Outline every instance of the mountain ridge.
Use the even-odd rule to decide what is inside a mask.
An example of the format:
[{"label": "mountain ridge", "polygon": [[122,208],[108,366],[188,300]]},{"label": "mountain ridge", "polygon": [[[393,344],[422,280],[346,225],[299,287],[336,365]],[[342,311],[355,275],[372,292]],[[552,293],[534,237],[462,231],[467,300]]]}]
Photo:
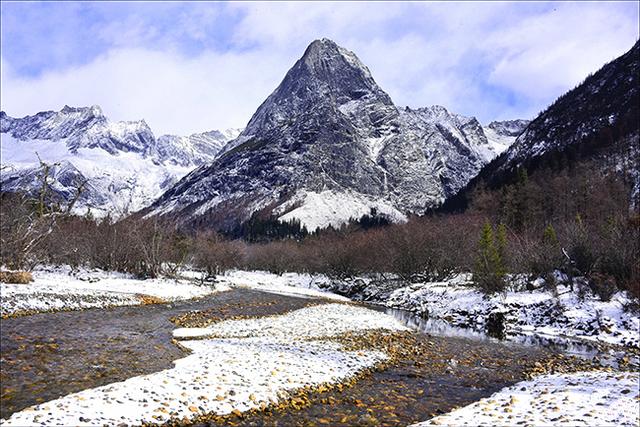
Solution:
[{"label": "mountain ridge", "polygon": [[467,206],[471,190],[482,182],[492,188],[497,188],[513,180],[519,169],[525,169],[530,173],[540,167],[565,161],[591,160],[600,165],[601,170],[610,172],[612,168],[609,163],[614,163],[613,169],[623,169],[629,171],[633,196],[637,200],[640,196],[640,83],[640,40],[629,51],[603,66],[574,88],[559,97],[533,120],[506,151],[485,166],[469,184],[443,206],[443,211],[460,210]]},{"label": "mountain ridge", "polygon": [[74,211],[81,214],[90,208],[95,215],[125,213],[139,210],[152,202],[164,190],[194,168],[211,160],[229,138],[235,135],[234,131],[226,135],[219,131],[213,131],[182,137],[167,135],[157,138],[144,120],[112,122],[104,114],[99,106],[73,107],[66,105],[59,111],[45,111],[19,118],[14,118],[0,111],[0,132],[3,168],[0,177],[3,191],[21,191],[34,192],[40,185],[40,160],[51,164],[51,190],[64,201],[74,196],[77,185],[86,181],[85,189]]}]

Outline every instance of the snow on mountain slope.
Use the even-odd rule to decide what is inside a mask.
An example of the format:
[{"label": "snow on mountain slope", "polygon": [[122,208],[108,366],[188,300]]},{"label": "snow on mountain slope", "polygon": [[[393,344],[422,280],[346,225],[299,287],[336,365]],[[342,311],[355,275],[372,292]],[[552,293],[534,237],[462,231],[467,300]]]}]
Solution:
[{"label": "snow on mountain slope", "polygon": [[242,133],[224,147],[212,165],[198,168],[165,193],[147,212],[147,216],[162,215],[170,216],[186,227],[230,228],[245,220],[255,211],[265,209],[285,220],[297,218],[310,229],[340,224],[369,212],[371,206],[399,222],[409,213],[421,213],[438,204],[464,186],[499,151],[509,138],[502,129],[495,129],[495,138],[490,141],[476,119],[455,115],[438,106],[415,110],[397,108],[389,96],[376,83],[367,67],[351,52],[326,39],[314,41],[286,75],[281,83],[257,110]]},{"label": "snow on mountain slope", "polygon": [[86,181],[86,186],[75,207],[76,213],[83,213],[90,209],[95,215],[100,216],[110,213],[118,215],[136,211],[148,205],[164,191],[197,166],[212,160],[229,136],[216,131],[184,137],[163,136],[157,139],[144,121],[130,122],[111,122],[102,113],[99,107],[75,108],[65,106],[60,112],[49,111],[22,118],[10,118],[4,112],[0,113],[0,144],[1,164],[0,181],[3,191],[33,191],[41,186],[41,173],[40,160],[53,166],[50,173],[52,191],[63,199],[68,200],[75,195],[79,184]]},{"label": "snow on mountain slope", "polygon": [[278,217],[282,221],[288,221],[292,219],[297,219],[311,231],[330,226],[338,227],[352,219],[357,219],[367,214],[373,209],[395,222],[405,222],[408,217],[384,200],[369,198],[355,192],[336,192],[329,190],[318,192],[309,192],[302,190],[281,206],[274,212],[278,214],[287,212]]},{"label": "snow on mountain slope", "polygon": [[[149,204],[165,189],[190,171],[193,167],[157,163],[153,159],[134,152],[120,152],[116,156],[101,148],[80,148],[73,153],[57,141],[37,140],[21,141],[2,133],[0,146],[3,168],[1,175],[2,191],[19,191],[39,188],[41,181],[38,177],[41,173],[38,156],[46,163],[56,165],[51,172],[53,191],[67,200],[74,195],[79,184],[87,180],[89,185],[84,191],[76,206],[77,213],[84,213],[89,207],[94,215],[101,216],[109,212],[117,215],[135,211]],[[73,176],[61,173],[73,168]]]},{"label": "snow on mountain slope", "polygon": [[529,120],[519,120],[497,121],[491,122],[489,125],[482,127],[491,149],[491,155],[487,157],[487,161],[490,161],[508,149],[523,132],[530,122]]},{"label": "snow on mountain slope", "polygon": [[242,130],[233,128],[222,131],[215,130],[207,132],[193,134],[189,136],[163,135],[158,138],[156,156],[166,162],[184,166],[195,165],[199,166],[211,161],[229,141],[236,138]]},{"label": "snow on mountain slope", "polygon": [[100,107],[95,106],[76,108],[66,106],[59,112],[50,111],[42,112],[22,118],[12,118],[2,112],[0,116],[0,133],[8,133],[18,140],[39,140],[64,141],[70,152],[74,152],[81,148],[100,148],[112,154],[119,152],[137,152],[142,153],[154,144],[155,140],[152,132],[145,121],[111,122],[104,116]]}]

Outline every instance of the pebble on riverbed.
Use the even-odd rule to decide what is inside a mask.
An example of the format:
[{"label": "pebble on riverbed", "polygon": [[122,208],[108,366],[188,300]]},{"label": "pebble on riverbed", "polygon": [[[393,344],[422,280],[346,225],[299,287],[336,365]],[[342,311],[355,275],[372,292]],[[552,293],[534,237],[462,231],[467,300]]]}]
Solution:
[{"label": "pebble on riverbed", "polygon": [[[122,382],[80,392],[15,413],[1,425],[22,425],[35,423],[35,417],[48,424],[72,425],[163,423],[172,420],[192,419],[202,413],[236,414],[288,399],[298,389],[347,381],[359,372],[387,358],[384,353],[376,351],[347,351],[338,343],[308,341],[309,338],[329,335],[335,330],[365,329],[372,326],[400,330],[405,328],[391,317],[375,311],[348,305],[328,304],[320,308],[308,307],[285,315],[239,321],[225,321],[216,325],[217,334],[230,336],[223,338],[180,342],[192,351],[190,355],[175,362],[175,367],[158,373],[132,378]],[[223,397],[209,400],[198,399],[202,395]],[[293,400],[293,404],[301,407],[305,401]],[[90,421],[79,421],[80,416]]]}]

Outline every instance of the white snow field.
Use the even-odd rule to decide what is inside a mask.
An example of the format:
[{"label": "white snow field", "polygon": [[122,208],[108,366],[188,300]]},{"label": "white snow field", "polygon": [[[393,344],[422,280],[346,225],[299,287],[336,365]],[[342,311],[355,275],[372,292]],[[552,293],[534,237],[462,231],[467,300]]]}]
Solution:
[{"label": "white snow field", "polygon": [[513,385],[477,402],[421,423],[416,424],[411,427],[423,427],[437,425],[460,426],[494,426],[519,425],[542,426],[638,426],[640,422],[640,402],[639,387],[640,377],[639,373],[577,372],[579,373],[547,375]]},{"label": "white snow field", "polygon": [[224,275],[219,276],[220,283],[231,287],[244,288],[285,295],[304,297],[313,297],[331,299],[339,301],[350,301],[350,299],[327,291],[320,288],[319,285],[324,284],[328,284],[330,280],[326,276],[292,273],[284,273],[280,275],[262,271],[250,271],[234,270],[226,272]]},{"label": "white snow field", "polygon": [[376,351],[346,351],[336,342],[308,340],[312,337],[322,337],[336,332],[380,328],[391,330],[405,329],[394,318],[379,312],[348,305],[329,304],[319,307],[304,308],[288,314],[240,321],[223,321],[214,328],[220,338],[181,341],[193,354],[176,361],[174,368],[73,394],[14,413],[9,419],[0,421],[2,426],[57,425],[76,425],[81,426],[156,423],[193,418],[204,413],[228,414],[237,411],[242,412],[286,399],[291,392],[302,387],[341,381],[387,358],[384,353]]},{"label": "white snow field", "polygon": [[42,267],[33,272],[34,281],[28,284],[0,284],[0,315],[7,316],[21,312],[42,312],[64,310],[78,310],[90,308],[143,304],[142,296],[150,296],[166,301],[173,301],[204,296],[228,289],[224,284],[218,284],[214,287],[205,285],[201,286],[187,280],[157,279],[138,280],[129,275],[98,270],[82,270],[72,273],[70,267]]},{"label": "white snow field", "polygon": [[352,220],[358,220],[364,215],[370,214],[372,208],[395,223],[402,223],[407,221],[407,216],[396,208],[390,202],[374,197],[369,197],[353,191],[338,192],[330,190],[319,192],[300,190],[291,199],[277,208],[276,213],[287,212],[277,218],[281,221],[286,221],[297,219],[312,232],[329,226],[338,227]]},{"label": "white snow field", "polygon": [[[163,193],[171,185],[194,169],[195,165],[185,166],[170,164],[161,164],[157,160],[135,152],[120,152],[114,155],[100,148],[81,148],[72,154],[62,141],[33,140],[27,141],[20,141],[3,132],[1,139],[2,164],[7,168],[2,172],[4,176],[18,175],[30,171],[40,171],[38,155],[45,162],[52,164],[58,163],[66,168],[75,169],[87,179],[91,188],[95,188],[96,199],[85,204],[81,199],[73,211],[79,215],[84,215],[89,207],[94,216],[102,217],[109,213],[117,215],[126,212],[134,212],[147,206]],[[64,190],[63,186],[55,180],[52,185],[54,190]]]}]

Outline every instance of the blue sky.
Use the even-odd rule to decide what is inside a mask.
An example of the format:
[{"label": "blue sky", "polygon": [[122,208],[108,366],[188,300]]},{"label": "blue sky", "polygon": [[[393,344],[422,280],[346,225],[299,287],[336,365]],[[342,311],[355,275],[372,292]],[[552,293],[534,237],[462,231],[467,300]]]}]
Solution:
[{"label": "blue sky", "polygon": [[66,105],[100,105],[109,117],[119,120],[145,119],[157,134],[172,133],[184,134],[217,128],[242,127],[312,40],[326,36],[356,53],[398,105],[416,107],[440,104],[455,112],[478,117],[482,122],[511,118],[531,118],[551,102],[608,61],[627,51],[638,38],[639,5],[635,2],[523,2],[411,3],[317,2],[313,3],[95,2],[1,2],[1,108],[12,116],[21,116],[48,109],[59,109]]}]

